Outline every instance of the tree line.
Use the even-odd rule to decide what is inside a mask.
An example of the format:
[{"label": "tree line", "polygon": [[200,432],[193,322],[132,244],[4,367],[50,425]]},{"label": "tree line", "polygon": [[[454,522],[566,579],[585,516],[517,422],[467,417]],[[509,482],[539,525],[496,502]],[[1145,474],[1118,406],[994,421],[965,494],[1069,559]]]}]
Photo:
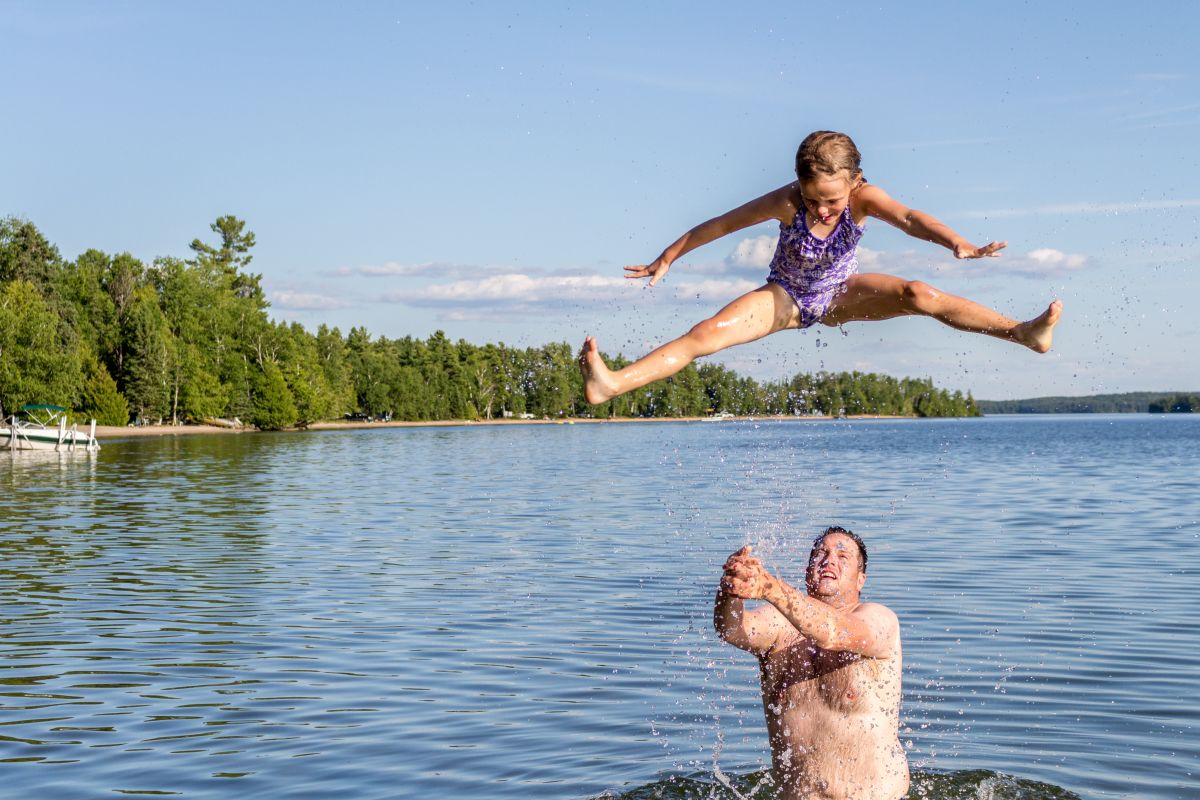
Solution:
[{"label": "tree line", "polygon": [[1155,401],[1149,403],[1147,411],[1151,413],[1200,413],[1200,394],[1177,394],[1175,395],[1165,396]]},{"label": "tree line", "polygon": [[980,400],[977,405],[984,414],[1063,413],[1186,413],[1194,411],[1200,412],[1200,397],[1197,393],[1175,392],[1131,392],[1125,393],[1070,397],[1046,397],[1001,401]]},{"label": "tree line", "polygon": [[[587,406],[573,348],[566,342],[523,348],[449,340],[441,330],[425,339],[372,337],[364,327],[352,327],[346,335],[322,324],[313,334],[298,324],[270,320],[260,275],[248,271],[256,238],[241,219],[223,215],[210,226],[218,242],[192,241],[190,258],[160,257],[147,264],[127,253],[112,255],[91,248],[72,261],[65,259],[31,222],[13,217],[0,218],[0,408],[5,415],[29,403],[53,403],[109,426],[131,422],[178,423],[233,417],[266,430],[353,415],[410,420],[488,419],[511,416],[564,417],[751,415],[784,414],[940,416],[978,416],[978,405],[970,395],[938,389],[928,380],[854,372],[799,374],[787,381],[759,382],[716,364],[691,365],[673,377],[595,407]],[[616,367],[629,363],[619,355],[609,359]]]}]

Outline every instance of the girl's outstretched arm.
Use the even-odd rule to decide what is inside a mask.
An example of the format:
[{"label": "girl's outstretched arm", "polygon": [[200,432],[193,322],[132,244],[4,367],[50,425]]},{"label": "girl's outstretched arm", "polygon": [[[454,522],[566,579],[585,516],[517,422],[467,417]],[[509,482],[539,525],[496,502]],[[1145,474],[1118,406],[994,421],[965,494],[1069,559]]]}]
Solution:
[{"label": "girl's outstretched arm", "polygon": [[999,256],[1002,249],[1007,246],[1007,242],[992,242],[982,247],[977,247],[936,218],[924,212],[909,208],[892,198],[878,186],[867,184],[856,190],[854,201],[866,215],[880,219],[898,228],[913,237],[939,244],[954,252],[956,258],[963,259]]},{"label": "girl's outstretched arm", "polygon": [[626,277],[632,279],[650,277],[649,285],[653,286],[666,275],[672,263],[681,256],[730,233],[776,218],[787,223],[795,213],[795,207],[793,202],[794,184],[789,184],[694,227],[670,245],[650,264],[625,267]]}]

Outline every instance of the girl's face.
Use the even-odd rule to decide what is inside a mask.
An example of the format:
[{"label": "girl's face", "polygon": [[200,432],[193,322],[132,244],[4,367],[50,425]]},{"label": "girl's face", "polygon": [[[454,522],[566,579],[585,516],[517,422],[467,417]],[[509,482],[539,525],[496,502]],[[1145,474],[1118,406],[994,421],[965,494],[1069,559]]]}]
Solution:
[{"label": "girl's face", "polygon": [[852,186],[850,174],[847,170],[843,170],[834,175],[822,175],[800,182],[801,193],[807,211],[822,224],[826,223],[837,218],[848,205]]}]

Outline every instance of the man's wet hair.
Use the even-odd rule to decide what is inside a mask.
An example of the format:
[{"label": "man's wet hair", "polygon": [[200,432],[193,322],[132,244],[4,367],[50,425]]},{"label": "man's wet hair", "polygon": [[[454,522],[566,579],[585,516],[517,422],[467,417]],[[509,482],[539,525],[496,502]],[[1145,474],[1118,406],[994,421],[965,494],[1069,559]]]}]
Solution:
[{"label": "man's wet hair", "polygon": [[849,530],[839,526],[830,526],[823,531],[813,540],[810,552],[820,546],[826,536],[833,534],[839,534],[844,535],[852,539],[857,546],[860,556],[861,572],[866,573],[868,557],[866,547],[864,541],[856,534]]}]

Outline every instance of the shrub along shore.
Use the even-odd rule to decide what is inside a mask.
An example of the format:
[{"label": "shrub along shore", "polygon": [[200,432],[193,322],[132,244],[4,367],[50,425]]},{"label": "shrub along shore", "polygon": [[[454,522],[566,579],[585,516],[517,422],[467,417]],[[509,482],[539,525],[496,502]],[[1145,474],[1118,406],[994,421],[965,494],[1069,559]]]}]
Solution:
[{"label": "shrub along shore", "polygon": [[[185,422],[237,418],[261,430],[278,430],[356,415],[405,422],[480,421],[527,417],[535,419],[688,418],[722,414],[741,416],[974,416],[980,414],[972,396],[936,388],[930,380],[856,372],[800,374],[785,380],[761,383],[714,363],[690,365],[675,376],[593,408],[586,403],[573,347],[565,341],[524,348],[450,340],[441,330],[425,339],[372,337],[365,328],[354,327],[347,333],[322,325],[313,333],[296,323],[273,321],[258,275],[248,271],[255,239],[242,220],[225,215],[210,225],[219,242],[191,241],[191,258],[159,257],[146,264],[128,253],[110,254],[91,249],[70,262],[30,222],[12,217],[0,219],[0,409],[10,415],[24,404],[49,403],[66,407],[77,424],[91,418],[125,436],[146,434],[146,423],[183,433]],[[615,368],[629,363],[620,354],[606,357]]]}]

